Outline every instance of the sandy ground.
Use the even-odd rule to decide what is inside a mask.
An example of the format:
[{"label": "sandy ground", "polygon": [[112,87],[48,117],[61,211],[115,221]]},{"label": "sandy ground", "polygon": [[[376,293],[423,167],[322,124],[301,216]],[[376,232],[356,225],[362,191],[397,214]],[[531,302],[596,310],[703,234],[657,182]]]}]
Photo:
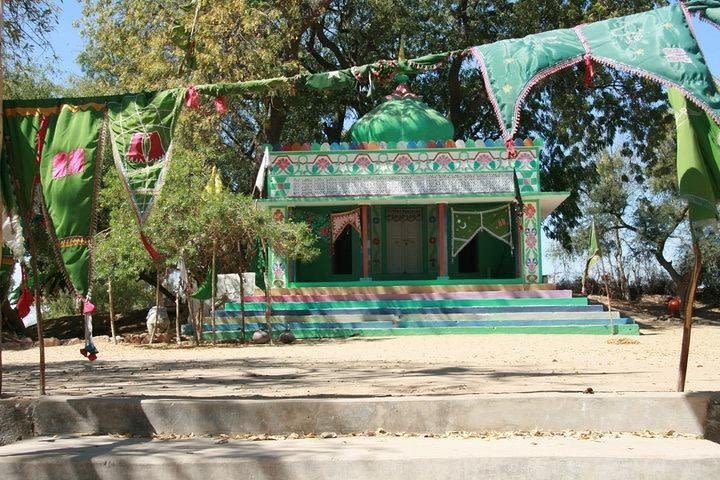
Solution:
[{"label": "sandy ground", "polygon": [[[640,337],[617,337],[578,335],[457,335],[302,341],[292,345],[195,347],[119,345],[99,342],[100,358],[92,364],[79,355],[77,346],[47,347],[47,386],[49,395],[128,395],[217,397],[378,396],[531,392],[578,392],[590,387],[599,392],[675,391],[682,329],[679,324],[656,324],[644,327]],[[690,391],[720,391],[720,325],[695,325],[693,331],[686,389]],[[5,395],[36,395],[38,386],[38,348],[3,352]]]}]

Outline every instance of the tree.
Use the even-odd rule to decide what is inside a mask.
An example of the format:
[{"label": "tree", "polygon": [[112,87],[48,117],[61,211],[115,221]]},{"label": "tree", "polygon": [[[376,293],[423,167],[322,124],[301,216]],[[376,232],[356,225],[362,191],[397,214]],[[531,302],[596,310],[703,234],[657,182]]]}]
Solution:
[{"label": "tree", "polygon": [[[137,0],[85,1],[84,34],[92,47],[80,56],[86,72],[103,91],[154,89],[191,83],[247,80],[332,70],[396,57],[402,36],[406,57],[452,50],[649,9],[655,4],[645,0],[601,2],[566,1],[560,9],[556,1],[527,0],[482,2],[421,0],[400,4],[386,0],[344,0],[269,2],[234,0],[201,4],[197,23],[194,8],[180,8],[181,1],[148,3]],[[651,162],[668,117],[666,109],[657,106],[666,102],[658,85],[596,65],[596,77],[591,89],[583,88],[579,67],[560,73],[537,88],[528,99],[519,136],[536,135],[546,139],[542,168],[545,185],[552,190],[574,192],[549,221],[549,235],[568,245],[570,231],[580,217],[576,186],[594,170],[586,161],[614,143],[619,134],[623,134],[622,152]],[[313,92],[283,88],[269,95],[234,99],[231,113],[221,120],[223,140],[236,152],[232,183],[247,192],[262,142],[340,141],[347,122],[369,111],[392,86],[379,85],[370,97],[363,91]],[[444,69],[419,76],[412,85],[432,105],[447,113],[455,126],[457,138],[498,138],[499,132],[478,71],[469,59],[457,56]],[[196,69],[178,75],[191,49]],[[191,40],[186,35],[193,27],[196,33]]]}]

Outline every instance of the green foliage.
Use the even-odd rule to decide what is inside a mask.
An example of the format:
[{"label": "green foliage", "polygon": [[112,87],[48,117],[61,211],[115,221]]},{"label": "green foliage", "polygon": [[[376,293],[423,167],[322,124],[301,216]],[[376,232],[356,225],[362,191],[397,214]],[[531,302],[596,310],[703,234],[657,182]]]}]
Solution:
[{"label": "green foliage", "polygon": [[26,67],[33,67],[34,52],[45,50],[52,47],[49,43],[47,36],[57,25],[57,6],[54,0],[4,0],[4,21],[2,34],[3,42],[3,65],[15,71],[21,71]]}]

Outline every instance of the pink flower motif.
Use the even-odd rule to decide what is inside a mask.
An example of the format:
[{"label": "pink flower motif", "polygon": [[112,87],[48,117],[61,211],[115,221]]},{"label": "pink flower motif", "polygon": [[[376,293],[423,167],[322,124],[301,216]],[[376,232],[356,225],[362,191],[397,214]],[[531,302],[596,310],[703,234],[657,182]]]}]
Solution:
[{"label": "pink flower motif", "polygon": [[354,163],[359,166],[359,167],[364,169],[368,167],[372,162],[369,156],[365,155],[361,155],[357,156]]},{"label": "pink flower motif", "polygon": [[493,160],[493,158],[491,154],[486,152],[482,152],[481,154],[480,152],[476,158],[482,165],[486,166],[489,162]]},{"label": "pink flower motif", "polygon": [[53,158],[53,171],[52,178],[57,179],[82,172],[85,165],[85,154],[84,149],[79,148],[68,152],[61,152],[56,154]]},{"label": "pink flower motif", "polygon": [[395,160],[395,164],[399,166],[401,168],[405,168],[412,163],[412,159],[408,155],[402,154],[397,156]]},{"label": "pink flower motif", "polygon": [[279,167],[281,171],[283,171],[287,169],[287,168],[290,164],[291,163],[289,157],[285,156],[281,156],[276,158],[274,164]]},{"label": "pink flower motif", "polygon": [[316,158],[315,164],[321,171],[325,171],[330,166],[331,162],[328,156],[320,156]]},{"label": "pink flower motif", "polygon": [[323,236],[328,236],[330,232],[330,231],[329,227],[322,227],[319,229],[319,233]]},{"label": "pink flower motif", "polygon": [[526,237],[525,241],[525,245],[529,248],[535,248],[537,242],[537,238],[534,236],[530,237]]},{"label": "pink flower motif", "polygon": [[435,158],[435,162],[439,164],[440,166],[445,167],[449,164],[452,160],[450,156],[446,154],[440,154]]}]

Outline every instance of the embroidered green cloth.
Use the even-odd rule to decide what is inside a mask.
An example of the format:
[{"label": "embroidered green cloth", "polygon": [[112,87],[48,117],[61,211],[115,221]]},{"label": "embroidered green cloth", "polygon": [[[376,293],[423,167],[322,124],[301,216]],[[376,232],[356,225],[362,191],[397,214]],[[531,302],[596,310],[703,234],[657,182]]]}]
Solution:
[{"label": "embroidered green cloth", "polygon": [[154,94],[149,93],[131,94],[125,96],[119,101],[108,102],[109,129],[112,143],[113,156],[116,166],[133,206],[141,230],[155,202],[159,196],[168,167],[171,155],[173,130],[185,91],[181,89],[173,89]]},{"label": "embroidered green cloth", "polygon": [[483,72],[484,80],[505,138],[512,138],[517,131],[520,112],[524,99],[535,84],[550,75],[587,59],[649,78],[666,85],[681,87],[685,95],[698,103],[720,123],[720,97],[697,43],[688,25],[682,6],[677,4],[643,13],[582,25],[572,29],[556,30],[528,36],[521,39],[506,40],[476,47],[473,51]]}]

